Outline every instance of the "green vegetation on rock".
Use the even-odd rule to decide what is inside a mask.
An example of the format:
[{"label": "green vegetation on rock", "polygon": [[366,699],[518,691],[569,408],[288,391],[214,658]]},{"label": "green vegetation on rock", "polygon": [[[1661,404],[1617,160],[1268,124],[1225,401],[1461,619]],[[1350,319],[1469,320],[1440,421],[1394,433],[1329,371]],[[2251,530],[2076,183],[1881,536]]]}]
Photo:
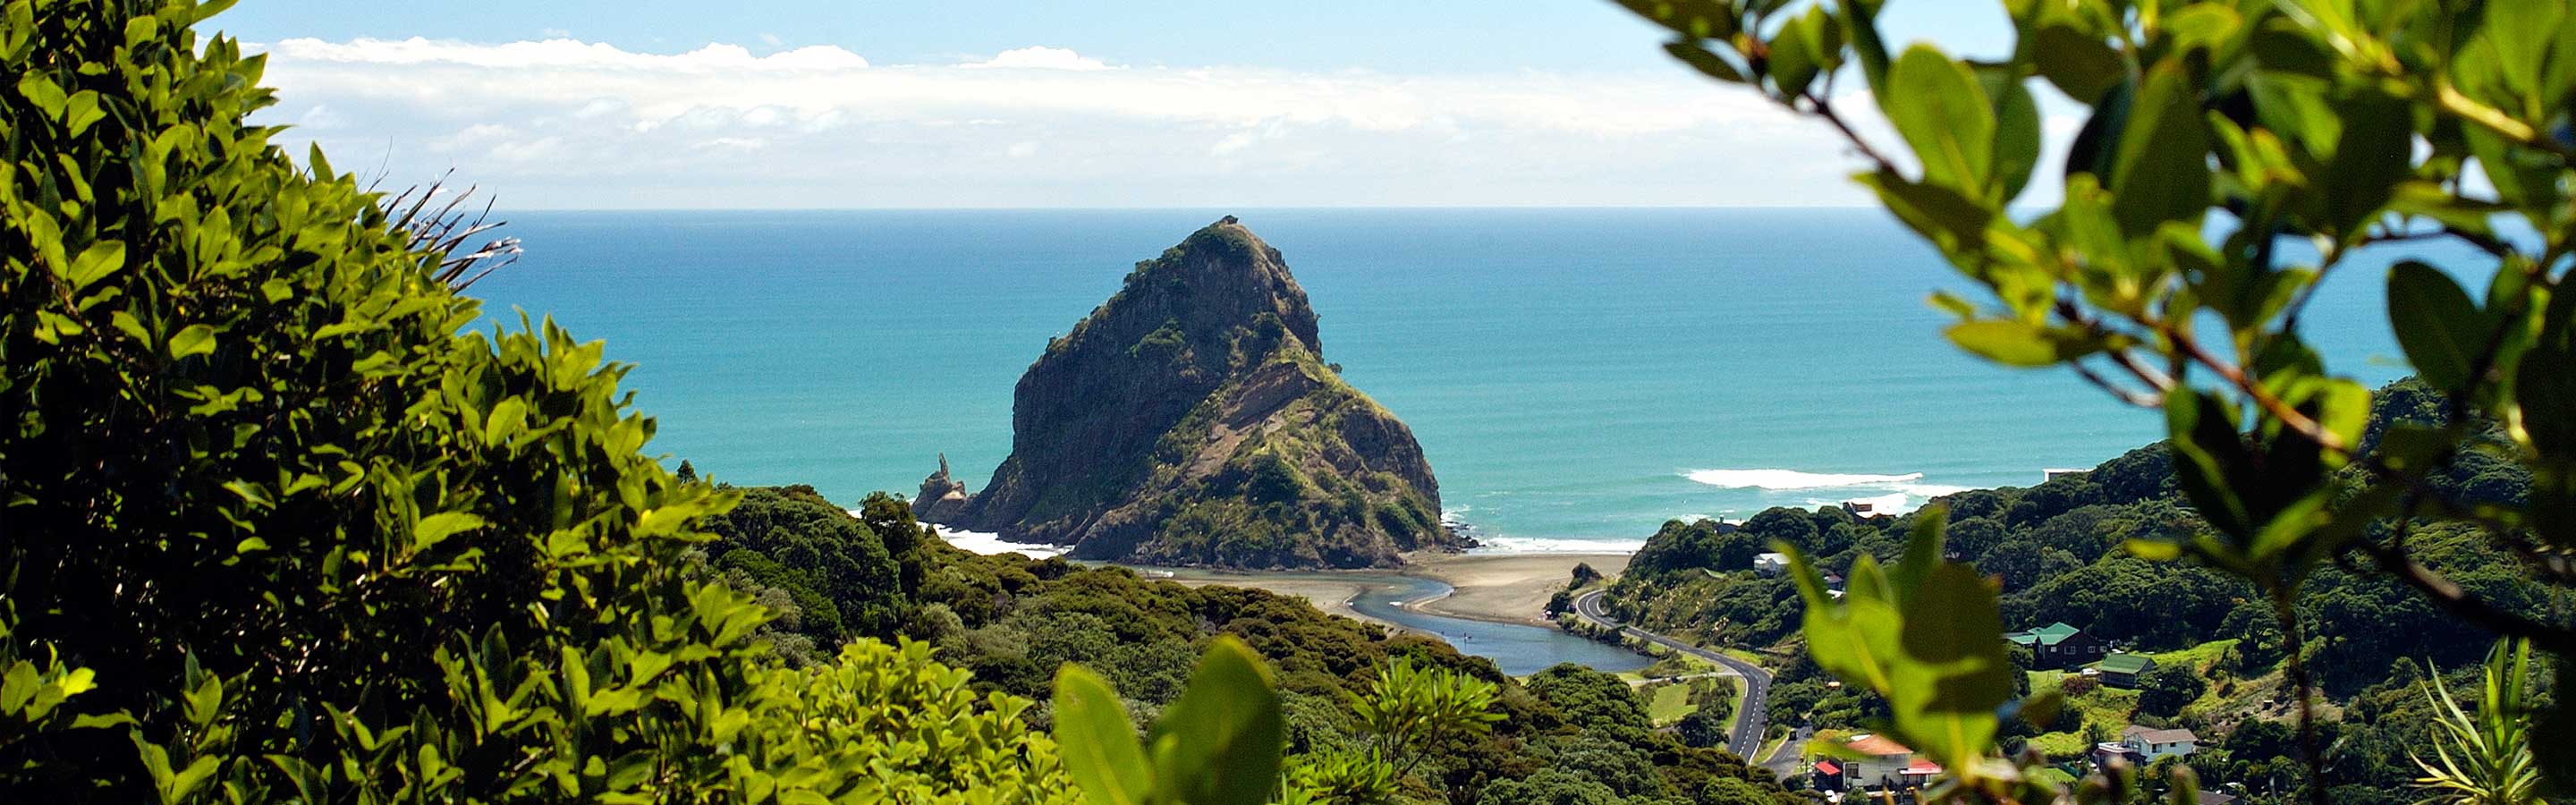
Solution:
[{"label": "green vegetation on rock", "polygon": [[1251,567],[1394,566],[1404,551],[1456,548],[1462,543],[1442,522],[1437,482],[1409,429],[1323,362],[1315,316],[1280,255],[1230,216],[1193,234],[1157,259],[1138,264],[1119,292],[1050,346],[1020,381],[1015,394],[1013,450],[985,489],[970,495],[942,469],[922,485],[920,517],[955,527],[998,532],[1011,540],[1069,545],[1077,558],[1169,565]]}]

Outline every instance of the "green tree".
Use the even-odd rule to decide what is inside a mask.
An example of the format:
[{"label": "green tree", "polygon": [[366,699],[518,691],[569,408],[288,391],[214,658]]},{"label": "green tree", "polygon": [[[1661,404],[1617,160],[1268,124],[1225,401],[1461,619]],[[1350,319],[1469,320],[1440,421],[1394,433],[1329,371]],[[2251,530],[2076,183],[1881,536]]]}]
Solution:
[{"label": "green tree", "polygon": [[[2576,654],[2576,628],[2484,599],[2416,558],[2406,535],[2422,521],[2462,523],[2502,546],[2576,547],[2576,294],[2559,293],[2576,239],[2576,134],[2567,122],[2576,91],[2576,29],[2565,2],[2376,3],[2345,0],[2004,3],[2016,34],[2010,54],[1993,61],[1964,61],[1923,43],[1893,51],[1876,24],[1883,1],[1620,0],[1674,35],[1666,50],[1694,69],[1828,124],[1867,162],[1855,178],[1986,294],[1981,300],[1937,293],[1934,302],[1960,319],[1946,333],[1960,348],[2005,366],[2062,366],[2121,401],[2159,412],[2169,428],[2176,482],[2215,533],[2136,548],[2159,559],[2188,554],[2253,584],[2285,636],[2313,802],[2326,802],[2322,750],[2297,602],[2314,572],[2342,560],[2407,585],[2457,622],[2519,638],[2562,658]],[[1809,644],[1824,660],[1833,636],[1856,651],[1826,663],[1889,692],[1909,737],[1950,736],[1933,747],[1965,789],[2003,796],[2013,784],[1982,773],[1983,727],[1960,733],[1957,708],[1986,697],[1951,691],[1924,701],[1898,676],[1913,643],[1984,643],[1986,598],[1958,588],[1931,609],[1971,620],[1890,617],[1876,607],[1932,592],[1947,566],[1931,559],[1905,562],[1882,596],[1835,605],[1810,595]],[[2365,434],[2373,395],[2329,366],[2300,336],[2300,316],[2325,278],[2385,266],[2389,321],[2409,363],[2444,400],[2437,418]],[[2045,81],[2088,110],[2047,208],[2017,209],[2039,163],[2041,137],[2031,81]],[[2483,452],[2520,467],[2533,479],[2523,501],[2433,485]],[[1863,80],[1904,150],[1888,150],[1850,124],[1840,80]],[[2480,256],[2445,270],[2406,258],[2405,244],[2440,241]],[[2541,762],[2561,782],[2576,781],[2576,754]],[[2576,719],[2545,717],[2534,736],[2566,736]]]},{"label": "green tree", "polygon": [[1567,590],[1577,590],[1604,579],[1603,575],[1590,566],[1588,562],[1580,562],[1571,570],[1571,576]]},{"label": "green tree", "polygon": [[2207,691],[2208,681],[2192,666],[2182,661],[2160,665],[2140,676],[2138,706],[2140,712],[2168,718],[2178,716],[2185,706],[2198,699]]},{"label": "green tree", "polygon": [[0,209],[0,523],[6,601],[0,799],[15,802],[770,801],[998,799],[1046,803],[1070,796],[1049,742],[1020,725],[1021,700],[978,697],[922,647],[853,642],[831,664],[786,669],[759,635],[770,614],[693,560],[708,538],[694,523],[732,507],[736,494],[677,479],[642,452],[655,425],[625,405],[621,368],[553,324],[473,332],[482,310],[460,291],[502,247],[462,248],[475,228],[428,205],[428,191],[386,200],[333,168],[317,149],[299,167],[246,118],[271,103],[259,59],[193,29],[228,4],[178,0],[16,1],[0,12]]},{"label": "green tree", "polygon": [[1360,728],[1372,737],[1376,751],[1391,763],[1398,778],[1409,773],[1422,759],[1453,741],[1482,735],[1505,716],[1496,710],[1499,690],[1495,685],[1450,669],[1417,667],[1410,658],[1398,658],[1381,667],[1369,691],[1354,697],[1351,707]]},{"label": "green tree", "polygon": [[1704,706],[1683,717],[1675,726],[1675,733],[1686,745],[1697,747],[1725,747],[1729,740],[1729,707],[1717,706]]}]

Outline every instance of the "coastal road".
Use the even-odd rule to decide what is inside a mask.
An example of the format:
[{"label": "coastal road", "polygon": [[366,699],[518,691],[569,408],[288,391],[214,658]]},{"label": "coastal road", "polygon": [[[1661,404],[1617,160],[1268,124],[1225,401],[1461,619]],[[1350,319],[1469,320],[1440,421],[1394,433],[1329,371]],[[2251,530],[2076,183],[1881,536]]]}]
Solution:
[{"label": "coastal road", "polygon": [[1745,695],[1737,707],[1736,719],[1728,745],[1729,750],[1749,763],[1761,763],[1755,756],[1762,744],[1767,724],[1767,701],[1772,674],[1756,665],[1716,652],[1703,649],[1675,639],[1628,626],[1611,617],[1602,606],[1603,591],[1597,590],[1580,595],[1573,601],[1575,612],[1583,619],[1599,625],[1617,629],[1628,635],[1721,665],[1732,670],[1745,680]]}]

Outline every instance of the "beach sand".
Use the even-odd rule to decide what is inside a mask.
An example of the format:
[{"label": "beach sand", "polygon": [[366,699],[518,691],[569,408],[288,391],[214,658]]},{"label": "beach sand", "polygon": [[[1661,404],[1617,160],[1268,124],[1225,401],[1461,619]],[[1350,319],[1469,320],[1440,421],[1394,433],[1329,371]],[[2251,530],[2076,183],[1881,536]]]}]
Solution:
[{"label": "beach sand", "polygon": [[1608,577],[1622,572],[1629,558],[1628,554],[1603,553],[1423,554],[1407,555],[1408,566],[1395,570],[1311,571],[1279,573],[1172,570],[1172,580],[1191,585],[1222,584],[1256,588],[1304,598],[1328,613],[1367,620],[1347,604],[1354,597],[1373,588],[1390,584],[1389,576],[1401,575],[1437,579],[1455,588],[1453,594],[1417,604],[1416,608],[1433,614],[1505,623],[1548,624],[1544,608],[1552,593],[1566,588],[1576,564],[1588,564]]},{"label": "beach sand", "polygon": [[1451,595],[1421,603],[1416,608],[1435,614],[1490,621],[1549,624],[1544,608],[1553,593],[1566,589],[1575,566],[1586,563],[1605,576],[1614,577],[1625,569],[1629,554],[1524,553],[1520,554],[1420,554],[1409,556],[1405,574],[1433,578],[1449,584],[1456,589]]}]

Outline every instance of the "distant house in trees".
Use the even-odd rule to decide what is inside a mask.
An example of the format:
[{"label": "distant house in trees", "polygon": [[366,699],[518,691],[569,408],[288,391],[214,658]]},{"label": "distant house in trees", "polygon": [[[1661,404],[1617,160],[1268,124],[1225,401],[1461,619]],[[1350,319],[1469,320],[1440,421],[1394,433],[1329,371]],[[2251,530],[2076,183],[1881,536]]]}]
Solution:
[{"label": "distant house in trees", "polygon": [[2164,757],[2186,757],[2196,751],[2198,738],[2193,732],[2187,729],[2157,729],[2134,725],[2125,728],[2122,734],[2121,743],[2150,763]]},{"label": "distant house in trees", "polygon": [[2035,667],[2042,669],[2059,669],[2083,665],[2103,658],[2108,649],[2107,644],[2074,626],[2061,622],[2056,622],[2047,626],[2006,635],[2006,639],[2030,649],[2034,655]]},{"label": "distant house in trees", "polygon": [[1859,756],[1841,760],[1838,770],[1842,790],[1884,790],[1923,785],[1942,772],[1941,767],[1929,761],[1916,758],[1910,748],[1881,735],[1862,734],[1845,742],[1845,749]]},{"label": "distant house in trees", "polygon": [[2119,741],[2099,743],[2094,747],[2092,758],[2097,765],[2107,764],[2115,759],[2125,760],[2134,766],[2144,766],[2166,757],[2183,757],[2193,754],[2197,749],[2198,736],[2187,729],[2161,729],[2131,724],[2123,730]]},{"label": "distant house in trees", "polygon": [[2101,684],[2123,688],[2136,688],[2139,677],[2155,668],[2155,660],[2144,655],[2114,652],[2086,666],[2088,670],[2098,673]]},{"label": "distant house in trees", "polygon": [[2049,468],[2043,470],[2043,482],[2056,480],[2065,477],[2077,477],[2085,475],[2091,471],[2087,469]]},{"label": "distant house in trees", "polygon": [[1788,569],[1788,558],[1784,553],[1767,552],[1755,555],[1751,566],[1754,571],[1763,576],[1779,576]]}]

